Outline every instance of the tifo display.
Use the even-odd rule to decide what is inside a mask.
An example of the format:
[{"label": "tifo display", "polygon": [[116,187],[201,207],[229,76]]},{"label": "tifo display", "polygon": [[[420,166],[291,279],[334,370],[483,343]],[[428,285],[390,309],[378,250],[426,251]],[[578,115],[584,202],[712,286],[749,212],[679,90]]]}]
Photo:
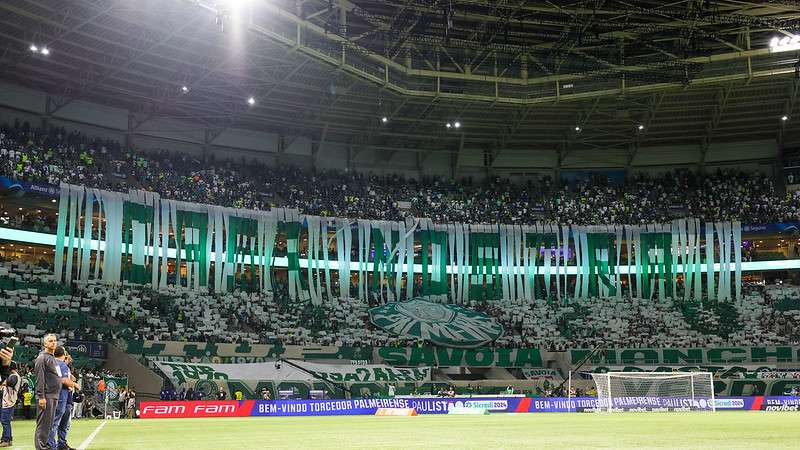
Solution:
[{"label": "tifo display", "polygon": [[[339,298],[348,298],[352,273],[357,274],[358,298],[365,301],[370,291],[377,293],[381,302],[407,300],[415,296],[413,274],[421,272],[421,295],[461,303],[476,299],[526,301],[553,296],[558,298],[621,297],[625,291],[638,297],[663,299],[677,295],[687,299],[740,299],[742,282],[741,222],[702,223],[693,219],[679,219],[670,224],[594,226],[433,224],[429,219],[408,219],[404,222],[369,221],[302,215],[295,210],[275,209],[267,211],[243,210],[167,200],[152,192],[135,191],[125,194],[62,184],[55,258],[56,281],[62,281],[99,279],[112,284],[124,279],[162,289],[169,284],[183,284],[196,290],[213,288],[220,293],[244,284],[262,291],[272,290],[271,274],[277,233],[285,233],[288,286],[290,298],[309,298],[314,305],[334,296],[332,270],[338,271]],[[187,267],[171,280],[167,273],[170,262]],[[307,244],[305,265],[300,263],[301,235]],[[334,260],[328,246],[335,239],[337,256]],[[682,278],[683,295],[677,294],[678,277]],[[421,265],[415,264],[415,254],[420,253]],[[706,277],[703,283],[702,272],[719,275]],[[103,236],[103,242],[95,242],[93,236]],[[103,256],[90,257],[93,249]],[[620,259],[625,246],[626,263]],[[574,254],[576,265],[567,263]]]}]

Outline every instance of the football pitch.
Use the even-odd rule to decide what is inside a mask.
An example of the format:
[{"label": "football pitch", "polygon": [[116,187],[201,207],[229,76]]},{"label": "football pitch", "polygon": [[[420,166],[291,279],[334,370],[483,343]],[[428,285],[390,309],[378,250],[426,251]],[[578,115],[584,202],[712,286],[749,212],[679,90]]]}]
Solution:
[{"label": "football pitch", "polygon": [[[760,448],[771,449],[800,447],[800,415],[795,412],[720,412],[716,413],[538,414],[498,414],[487,416],[451,416],[433,415],[410,417],[390,417],[356,416],[124,420],[75,420],[69,441],[73,447],[110,450],[137,449],[280,449],[285,448],[392,449],[444,448],[452,450],[468,448],[483,449],[492,448],[682,448],[701,449]],[[33,449],[34,421],[14,421],[14,448]]]}]

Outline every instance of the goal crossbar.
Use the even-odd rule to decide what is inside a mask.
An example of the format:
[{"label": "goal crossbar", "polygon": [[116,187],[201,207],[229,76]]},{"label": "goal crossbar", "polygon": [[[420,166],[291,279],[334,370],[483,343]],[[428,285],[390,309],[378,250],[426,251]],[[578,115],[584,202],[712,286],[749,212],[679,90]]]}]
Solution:
[{"label": "goal crossbar", "polygon": [[710,372],[608,372],[591,374],[596,387],[598,401],[597,410],[610,412],[619,411],[711,411],[715,411],[713,376]]}]

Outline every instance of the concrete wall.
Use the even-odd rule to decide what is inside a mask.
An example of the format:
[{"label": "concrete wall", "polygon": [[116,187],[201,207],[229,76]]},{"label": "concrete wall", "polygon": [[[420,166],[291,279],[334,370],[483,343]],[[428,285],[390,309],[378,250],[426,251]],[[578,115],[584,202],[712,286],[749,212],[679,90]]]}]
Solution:
[{"label": "concrete wall", "polygon": [[129,386],[132,386],[136,390],[138,400],[158,400],[163,381],[161,377],[151,370],[138,362],[135,358],[121,350],[113,345],[109,344],[109,353],[104,368],[111,370],[121,370],[127,373]]}]

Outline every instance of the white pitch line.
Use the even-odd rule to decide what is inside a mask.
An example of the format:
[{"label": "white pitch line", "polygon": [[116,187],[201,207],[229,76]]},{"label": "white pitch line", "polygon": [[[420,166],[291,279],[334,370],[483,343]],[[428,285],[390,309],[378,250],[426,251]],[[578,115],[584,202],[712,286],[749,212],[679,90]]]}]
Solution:
[{"label": "white pitch line", "polygon": [[99,432],[105,425],[107,422],[107,420],[104,420],[80,445],[77,450],[84,450],[88,447]]}]

